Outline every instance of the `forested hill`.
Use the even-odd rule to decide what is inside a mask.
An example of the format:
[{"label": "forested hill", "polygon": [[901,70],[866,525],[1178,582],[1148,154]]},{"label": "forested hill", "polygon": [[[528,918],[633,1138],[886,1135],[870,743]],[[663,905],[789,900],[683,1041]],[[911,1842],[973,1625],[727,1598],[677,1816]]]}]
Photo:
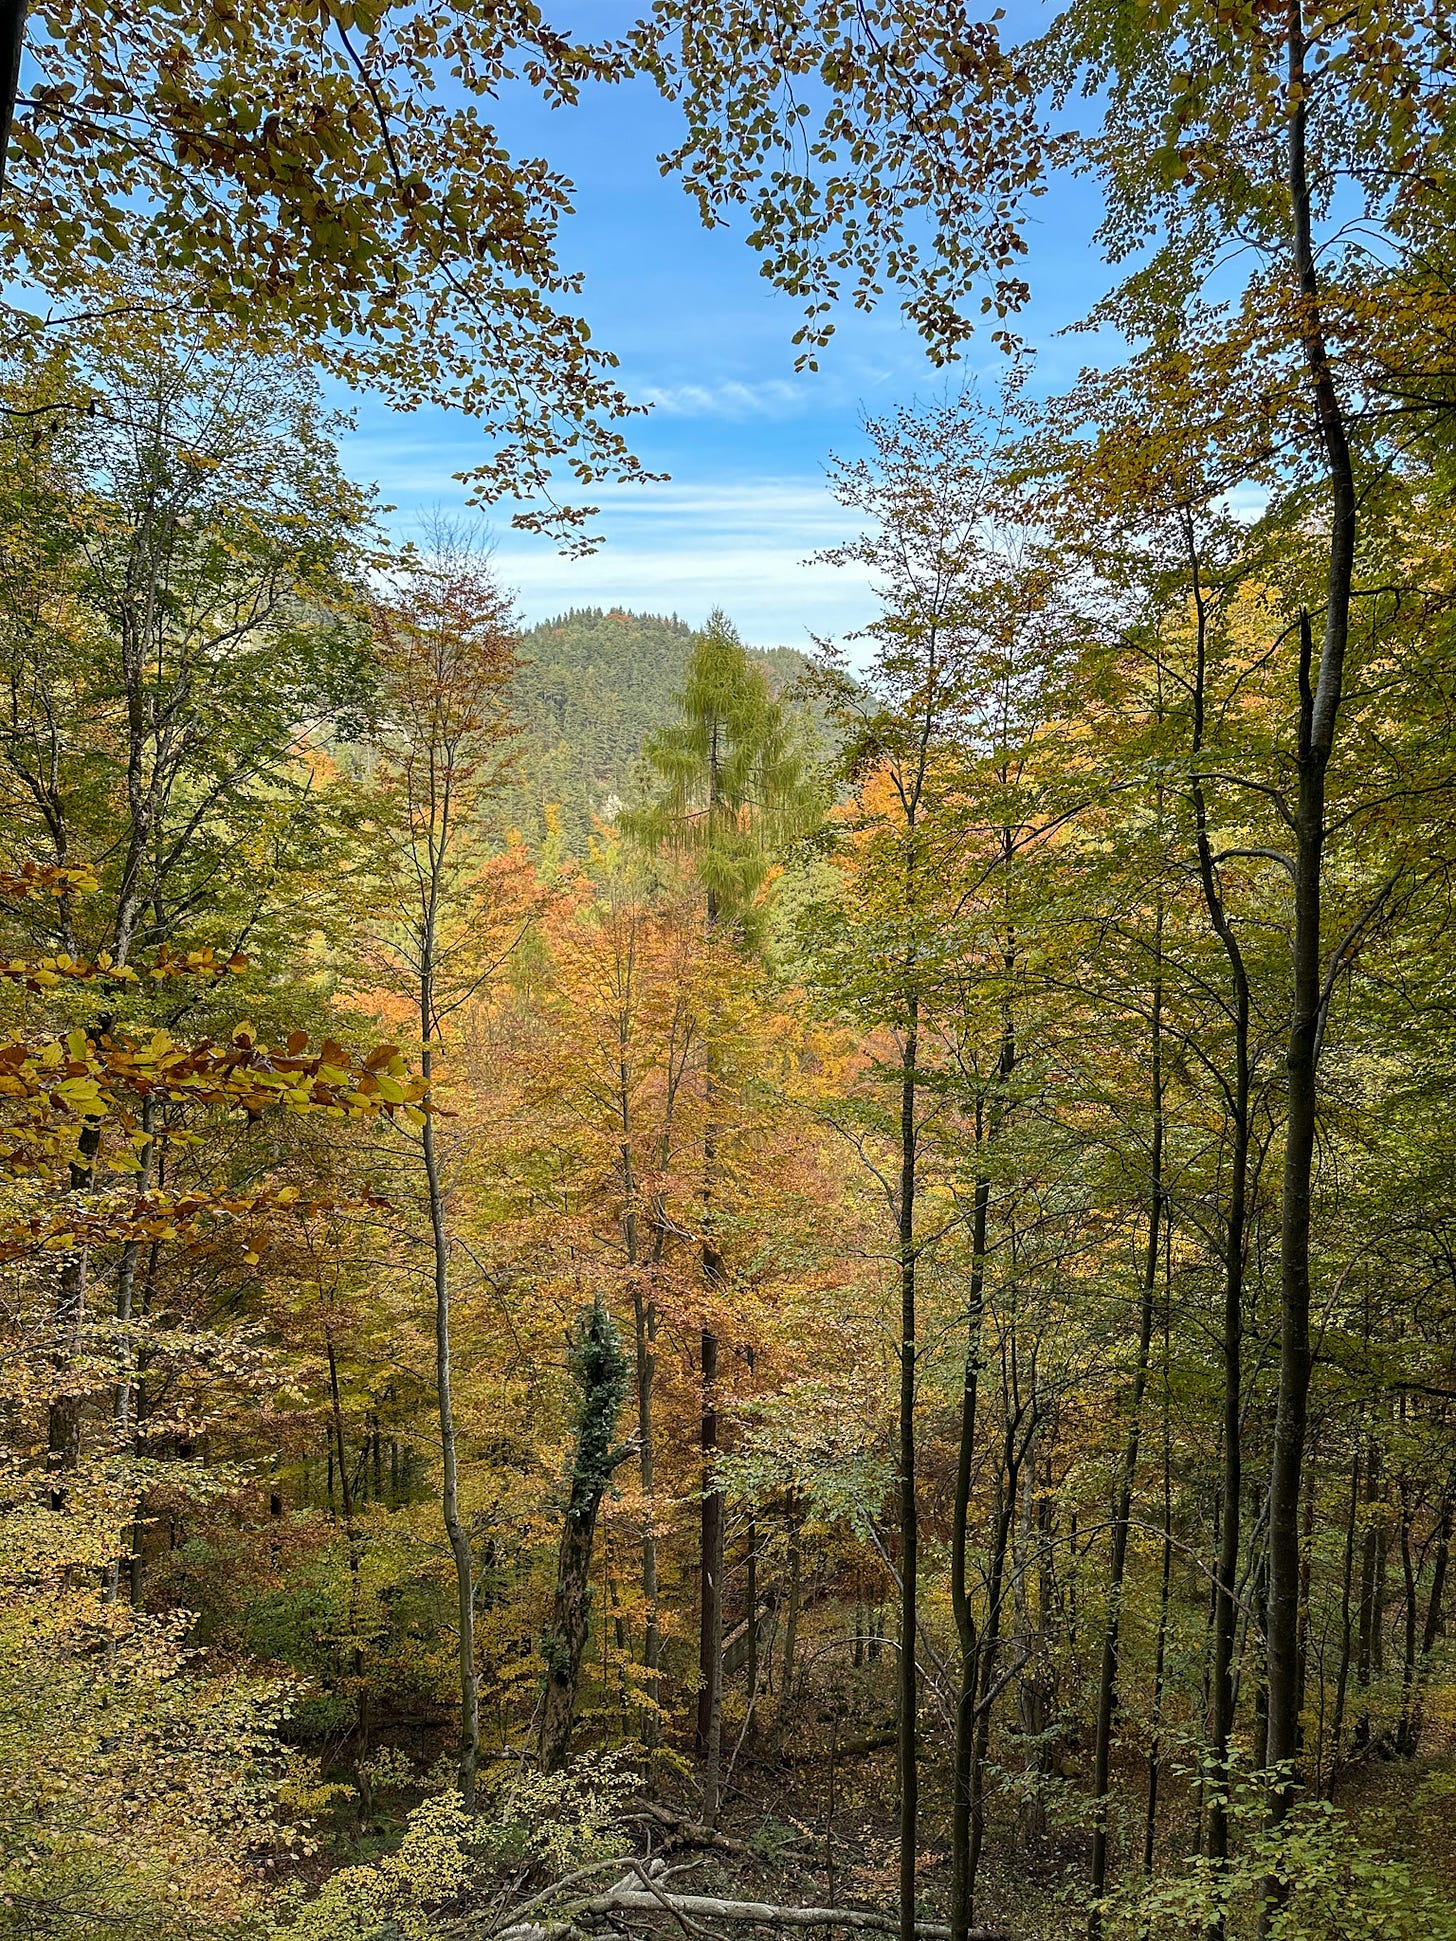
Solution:
[{"label": "forested hill", "polygon": [[[581,852],[597,817],[608,816],[631,792],[637,760],[648,732],[675,717],[694,629],[679,617],[576,608],[527,632],[521,641],[522,664],[513,688],[514,709],[524,729],[516,744],[519,785],[510,815],[533,847],[544,838],[547,805],[559,806],[562,832],[570,849]],[[753,652],[777,692],[790,685],[808,666],[805,657],[789,647]]]}]

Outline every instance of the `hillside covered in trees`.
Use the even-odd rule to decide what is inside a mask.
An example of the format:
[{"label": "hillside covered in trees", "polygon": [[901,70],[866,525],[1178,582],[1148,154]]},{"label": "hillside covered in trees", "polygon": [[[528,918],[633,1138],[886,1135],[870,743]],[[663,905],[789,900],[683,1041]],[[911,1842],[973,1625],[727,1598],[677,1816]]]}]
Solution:
[{"label": "hillside covered in trees", "polygon": [[[966,1941],[1456,1941],[1456,922],[1456,331],[1449,21],[1435,6],[1069,8],[1041,19],[944,6],[660,1],[610,42],[578,43],[532,6],[36,3],[0,23],[0,1935],[48,1941],[586,1941],[804,1933]],[[874,592],[869,624],[813,658],[747,649],[731,615],[576,611],[528,632],[489,552],[447,525],[407,546],[344,460],[331,389],[460,417],[482,437],[466,489],[572,552],[591,543],[591,492],[644,475],[630,400],[556,250],[571,184],[505,147],[491,117],[513,89],[565,116],[619,82],[653,89],[681,120],[674,173],[711,229],[738,213],[813,366],[846,310],[896,301],[936,369],[990,324],[993,375],[867,417],[828,478],[848,540],[822,558]],[[1106,277],[1075,383],[1044,385],[1018,328],[1045,258],[1034,197],[1069,174],[1097,188]]]},{"label": "hillside covered in trees", "polygon": [[[508,800],[511,811],[520,814],[522,831],[537,846],[547,838],[547,809],[572,854],[583,854],[597,821],[614,819],[639,784],[638,760],[647,736],[672,716],[685,679],[693,629],[679,618],[590,609],[571,611],[528,630],[519,641],[520,665],[511,688],[511,706],[520,730],[513,749],[518,785]],[[808,664],[793,649],[753,653],[778,691],[792,685]]]}]

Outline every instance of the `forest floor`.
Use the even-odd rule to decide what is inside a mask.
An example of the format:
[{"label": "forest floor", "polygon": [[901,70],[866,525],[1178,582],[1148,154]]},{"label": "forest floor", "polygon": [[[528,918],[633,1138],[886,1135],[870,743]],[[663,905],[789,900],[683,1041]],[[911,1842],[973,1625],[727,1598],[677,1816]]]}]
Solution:
[{"label": "forest floor", "polygon": [[[848,1751],[815,1746],[811,1758],[801,1740],[785,1749],[769,1740],[743,1750],[720,1819],[720,1829],[740,1850],[689,1854],[676,1847],[673,1864],[693,1858],[690,1891],[784,1904],[894,1908],[898,1890],[899,1846],[896,1762],[892,1744],[860,1749],[851,1738]],[[1053,1827],[1029,1834],[1017,1826],[1014,1807],[1003,1799],[995,1801],[978,1883],[977,1922],[1006,1928],[1020,1941],[1046,1941],[1081,1927],[1067,1909],[1087,1876],[1089,1838],[1080,1828]],[[922,1918],[945,1921],[950,1895],[949,1827],[933,1812],[924,1815],[918,1868]],[[937,1799],[948,1793],[949,1776],[926,1764],[926,1793]],[[649,1824],[650,1850],[662,1851],[665,1839]]]}]

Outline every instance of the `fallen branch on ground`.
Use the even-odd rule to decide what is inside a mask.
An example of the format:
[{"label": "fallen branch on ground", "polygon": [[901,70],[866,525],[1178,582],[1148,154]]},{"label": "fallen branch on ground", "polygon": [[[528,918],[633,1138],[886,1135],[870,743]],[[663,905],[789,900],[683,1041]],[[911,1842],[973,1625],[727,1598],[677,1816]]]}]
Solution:
[{"label": "fallen branch on ground", "polygon": [[[645,1870],[628,1873],[605,1893],[581,1899],[564,1911],[564,1920],[539,1924],[521,1923],[498,1930],[496,1941],[557,1941],[595,1921],[622,1915],[670,1915],[686,1929],[699,1920],[788,1929],[837,1928],[883,1934],[899,1932],[899,1916],[882,1910],[790,1906],[674,1892],[661,1885],[660,1863],[654,1863],[650,1879]],[[916,1921],[915,1932],[920,1941],[950,1941],[951,1929],[942,1923]],[[1012,1941],[1007,1929],[985,1927],[971,1930],[969,1941]]]},{"label": "fallen branch on ground", "polygon": [[715,1850],[744,1860],[755,1857],[748,1844],[647,1800],[638,1798],[630,1802],[629,1813],[648,1820],[661,1828],[669,1837],[667,1844]]}]

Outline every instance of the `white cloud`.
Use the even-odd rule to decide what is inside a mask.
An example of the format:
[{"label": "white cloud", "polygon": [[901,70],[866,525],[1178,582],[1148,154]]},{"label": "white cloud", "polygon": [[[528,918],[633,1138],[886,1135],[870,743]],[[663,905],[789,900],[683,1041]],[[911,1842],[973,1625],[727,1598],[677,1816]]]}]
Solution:
[{"label": "white cloud", "polygon": [[656,385],[642,382],[628,384],[629,394],[662,416],[695,418],[710,417],[741,421],[747,419],[778,419],[797,415],[808,409],[821,408],[824,400],[805,384],[782,379],[772,379],[751,383],[726,379],[710,384],[692,383]]},{"label": "white cloud", "polygon": [[[721,603],[753,644],[808,646],[811,636],[840,636],[866,623],[873,608],[862,573],[813,563],[810,556],[853,537],[859,521],[836,503],[824,478],[810,471],[733,478],[676,478],[659,484],[605,485],[569,495],[601,507],[589,529],[604,538],[597,552],[583,559],[561,558],[550,541],[512,530],[509,505],[469,514],[463,489],[450,475],[465,460],[461,446],[439,440],[419,421],[391,420],[386,434],[356,432],[345,442],[352,469],[379,477],[385,499],[397,508],[388,523],[400,536],[414,536],[435,510],[479,519],[493,539],[500,578],[518,591],[521,610],[529,623],[551,617],[569,606],[617,606],[677,613],[695,623]],[[720,407],[728,386],[712,388]]]},{"label": "white cloud", "polygon": [[495,558],[502,579],[516,589],[524,616],[533,623],[573,606],[617,606],[671,612],[696,622],[721,603],[753,644],[807,646],[812,636],[839,636],[864,624],[873,609],[865,573],[854,567],[838,568],[812,558],[814,554],[851,536],[856,526],[819,479],[803,478],[616,489],[601,496],[604,546],[583,559],[562,559],[549,544],[498,528]]},{"label": "white cloud", "polygon": [[678,614],[696,624],[716,605],[724,606],[751,644],[808,646],[812,635],[841,635],[865,623],[873,605],[863,573],[807,561],[803,550],[792,546],[722,544],[705,541],[686,550],[611,546],[586,559],[562,559],[543,547],[530,551],[503,543],[495,555],[501,578],[516,590],[524,617],[532,623],[575,606],[625,607]]}]

